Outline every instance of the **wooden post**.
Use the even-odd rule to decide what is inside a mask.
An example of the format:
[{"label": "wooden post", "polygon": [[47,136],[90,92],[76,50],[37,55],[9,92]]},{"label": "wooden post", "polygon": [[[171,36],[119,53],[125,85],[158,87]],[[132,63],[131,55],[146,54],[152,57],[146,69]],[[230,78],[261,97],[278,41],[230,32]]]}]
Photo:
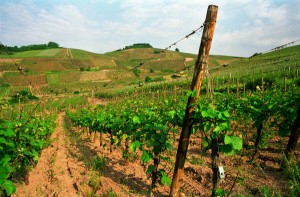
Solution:
[{"label": "wooden post", "polygon": [[175,94],[174,95],[174,99],[176,102],[177,96],[177,88],[175,83],[174,90]]},{"label": "wooden post", "polygon": [[227,85],[227,94],[229,95],[230,94],[229,85],[228,83]]},{"label": "wooden post", "polygon": [[[94,102],[94,90],[92,90],[92,102],[91,100],[93,106]],[[125,94],[125,96],[126,96],[126,95]]]},{"label": "wooden post", "polygon": [[262,76],[262,97],[264,100],[264,80]]},{"label": "wooden post", "polygon": [[43,97],[43,110],[44,116],[45,118],[47,113],[46,108],[46,101]]},{"label": "wooden post", "polygon": [[284,79],[284,92],[288,91],[287,90],[287,78],[285,74]]},{"label": "wooden post", "polygon": [[186,156],[188,149],[189,141],[192,128],[193,124],[192,116],[194,112],[194,105],[197,101],[200,95],[200,90],[201,86],[205,73],[205,69],[207,65],[207,62],[214,32],[217,17],[218,7],[214,5],[210,5],[208,8],[202,36],[201,43],[199,50],[198,56],[195,65],[193,78],[191,86],[191,91],[197,91],[195,97],[189,97],[187,103],[183,125],[179,141],[178,149],[177,150],[175,166],[174,171],[170,193],[170,196],[175,197],[179,196],[180,182],[182,178]]},{"label": "wooden post", "polygon": [[137,100],[138,100],[138,89],[136,87],[135,91],[135,95]]},{"label": "wooden post", "polygon": [[208,98],[209,90],[209,82],[207,76],[206,78],[206,98]]},{"label": "wooden post", "polygon": [[239,95],[239,80],[237,78],[236,83],[236,97],[240,96]]},{"label": "wooden post", "polygon": [[214,92],[214,79],[215,78],[211,77],[211,93],[210,91],[212,102],[214,102],[213,98]]}]

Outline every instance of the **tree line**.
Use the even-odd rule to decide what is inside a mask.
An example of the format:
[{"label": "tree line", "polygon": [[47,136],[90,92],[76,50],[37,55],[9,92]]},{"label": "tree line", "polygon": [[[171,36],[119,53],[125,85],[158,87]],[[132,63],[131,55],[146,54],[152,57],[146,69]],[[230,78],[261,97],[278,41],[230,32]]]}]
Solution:
[{"label": "tree line", "polygon": [[58,43],[50,41],[48,44],[39,44],[25,45],[20,47],[16,46],[8,46],[0,45],[0,53],[6,53],[8,51],[10,53],[16,52],[20,52],[34,50],[41,50],[54,48],[58,48],[60,47]]}]

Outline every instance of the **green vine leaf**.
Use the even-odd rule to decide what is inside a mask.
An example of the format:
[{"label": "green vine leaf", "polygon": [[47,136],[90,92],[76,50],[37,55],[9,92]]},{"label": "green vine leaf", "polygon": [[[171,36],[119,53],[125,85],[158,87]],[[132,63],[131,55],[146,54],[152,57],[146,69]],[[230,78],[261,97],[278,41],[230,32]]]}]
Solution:
[{"label": "green vine leaf", "polygon": [[234,155],[234,148],[233,150],[232,145],[227,145],[229,144],[225,145],[220,145],[219,147],[221,152],[225,155],[231,156]]},{"label": "green vine leaf", "polygon": [[146,151],[143,151],[141,159],[143,163],[147,163],[153,158],[152,154]]},{"label": "green vine leaf", "polygon": [[153,166],[155,165],[151,164],[148,166],[147,172],[146,170],[146,174],[149,174],[153,172],[155,167]]},{"label": "green vine leaf", "polygon": [[16,186],[13,184],[14,183],[8,180],[0,180],[0,185],[5,191],[8,196],[9,196],[16,192]]},{"label": "green vine leaf", "polygon": [[236,136],[232,136],[231,138],[233,147],[235,150],[241,150],[243,145],[243,141],[242,138]]},{"label": "green vine leaf", "polygon": [[135,141],[131,143],[130,146],[130,150],[135,152],[138,147],[139,149],[141,145],[140,141]]},{"label": "green vine leaf", "polygon": [[140,118],[138,116],[134,116],[133,119],[133,123],[136,124],[141,124]]},{"label": "green vine leaf", "polygon": [[168,176],[164,176],[164,174],[161,178],[161,184],[165,185],[166,186],[170,186],[171,184],[171,180]]}]

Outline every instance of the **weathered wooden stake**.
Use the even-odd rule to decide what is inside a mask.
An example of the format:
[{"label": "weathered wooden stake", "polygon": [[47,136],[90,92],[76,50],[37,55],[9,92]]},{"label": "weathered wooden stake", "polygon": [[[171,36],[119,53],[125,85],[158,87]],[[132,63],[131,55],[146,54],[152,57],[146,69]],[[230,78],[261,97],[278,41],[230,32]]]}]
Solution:
[{"label": "weathered wooden stake", "polygon": [[91,102],[93,106],[94,103],[94,90],[92,90],[92,101]]},{"label": "weathered wooden stake", "polygon": [[138,99],[138,89],[136,87],[135,94],[137,101]]},{"label": "weathered wooden stake", "polygon": [[284,76],[284,92],[288,91],[287,90],[287,78],[288,77]]},{"label": "weathered wooden stake", "polygon": [[200,90],[201,86],[205,73],[205,69],[207,65],[207,62],[214,32],[217,17],[218,7],[214,5],[210,5],[208,8],[202,36],[201,43],[197,59],[195,66],[193,78],[191,86],[191,91],[197,91],[195,97],[189,97],[188,100],[182,129],[179,141],[178,149],[177,150],[176,159],[173,177],[170,193],[170,196],[175,197],[179,195],[180,184],[180,180],[182,179],[185,160],[188,149],[189,142],[191,131],[193,125],[193,121],[192,117],[194,110],[194,105],[197,101],[200,95]]},{"label": "weathered wooden stake", "polygon": [[237,78],[236,83],[236,97],[240,96],[239,95],[239,80]]},{"label": "weathered wooden stake", "polygon": [[262,76],[262,97],[264,100],[264,80]]},{"label": "weathered wooden stake", "polygon": [[208,98],[209,90],[209,82],[207,77],[206,80],[207,78],[206,83],[207,81],[206,88],[206,98]]},{"label": "weathered wooden stake", "polygon": [[228,83],[227,85],[227,94],[229,95],[230,94],[229,85]]},{"label": "weathered wooden stake", "polygon": [[174,93],[175,91],[174,97],[175,102],[177,98],[177,88],[175,84],[174,89]]}]

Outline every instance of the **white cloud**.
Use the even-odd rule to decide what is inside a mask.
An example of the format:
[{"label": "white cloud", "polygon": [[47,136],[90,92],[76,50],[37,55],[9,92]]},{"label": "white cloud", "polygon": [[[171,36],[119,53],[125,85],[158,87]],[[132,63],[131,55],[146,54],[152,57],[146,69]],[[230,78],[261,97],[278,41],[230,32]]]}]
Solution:
[{"label": "white cloud", "polygon": [[295,7],[300,5],[297,2],[297,5],[289,4],[289,2],[284,2],[284,4],[276,4],[272,1],[253,1],[243,5],[240,9],[242,9],[243,16],[239,16],[242,18],[241,24],[232,31],[229,27],[227,30],[224,26],[221,32],[216,32],[216,45],[220,47],[216,50],[220,53],[245,56],[249,56],[256,52],[266,51],[276,46],[292,41],[300,36],[297,32],[300,21],[296,19],[292,20],[294,13],[299,13]]},{"label": "white cloud", "polygon": [[[0,33],[4,43],[10,45],[20,45],[38,43],[45,43],[49,41],[55,41],[66,47],[80,48],[96,52],[105,52],[117,49],[138,42],[148,42],[154,46],[163,48],[173,43],[201,25],[205,18],[208,4],[216,3],[219,7],[218,18],[211,53],[220,54],[249,56],[254,53],[270,49],[277,45],[283,44],[299,37],[300,21],[300,2],[292,0],[285,1],[257,0],[210,1],[188,0],[155,0],[151,1],[133,0],[120,1],[116,0],[90,0],[85,8],[68,0],[52,5],[49,0],[49,6],[44,7],[36,1],[23,1],[19,3],[4,2],[0,9],[0,15],[2,19],[0,23]],[[182,51],[197,53],[201,35],[196,35],[186,40],[182,41],[177,47]],[[114,6],[118,6],[113,10],[107,10],[107,12],[98,12],[96,10],[106,6],[110,9]],[[92,10],[94,14],[93,18],[89,17]],[[110,11],[115,14],[110,16]]]}]

